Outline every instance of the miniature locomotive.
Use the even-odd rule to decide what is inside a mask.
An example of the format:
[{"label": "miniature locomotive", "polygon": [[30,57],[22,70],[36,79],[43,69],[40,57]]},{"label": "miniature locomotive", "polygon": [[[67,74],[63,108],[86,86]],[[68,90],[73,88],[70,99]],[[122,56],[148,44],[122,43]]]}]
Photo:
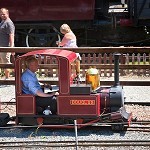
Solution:
[{"label": "miniature locomotive", "polygon": [[[79,82],[72,82],[72,74],[76,73],[75,68],[77,68],[75,62],[77,58],[76,53],[67,50],[53,49],[47,49],[43,50],[33,51],[18,57],[15,62],[15,78],[16,84],[15,82],[16,90],[16,114],[15,119],[16,125],[33,125],[31,126],[37,125],[53,127],[57,127],[57,125],[62,125],[62,127],[70,127],[69,124],[73,124],[74,120],[76,120],[80,127],[86,126],[95,123],[108,123],[106,122],[116,123],[112,127],[116,126],[122,128],[124,124],[130,125],[129,124],[132,118],[132,113],[127,113],[124,107],[124,101],[123,88],[119,84],[119,54],[115,54],[115,60],[114,58],[115,66],[115,78],[114,85],[110,87],[111,86],[100,86],[96,83],[97,86],[93,87],[92,88],[93,82],[99,82],[99,80],[94,80],[86,81],[84,84]],[[25,58],[34,55],[48,56],[51,58],[55,58],[57,61],[59,77],[58,78],[58,83],[57,88],[58,86],[59,95],[56,97],[57,101],[57,114],[52,114],[47,111],[44,111],[43,114],[39,114],[36,110],[36,96],[22,93],[21,75],[24,68],[24,62]],[[94,71],[88,71],[88,75],[95,76]],[[51,65],[47,63],[47,68]],[[97,70],[96,72],[96,78],[97,76]]]}]

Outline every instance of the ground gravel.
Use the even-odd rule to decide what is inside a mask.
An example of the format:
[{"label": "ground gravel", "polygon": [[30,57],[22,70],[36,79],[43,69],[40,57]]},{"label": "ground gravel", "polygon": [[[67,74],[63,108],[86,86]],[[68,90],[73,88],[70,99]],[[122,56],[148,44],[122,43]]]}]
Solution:
[{"label": "ground gravel", "polygon": [[[67,141],[67,140],[76,142],[75,141],[75,134],[73,129],[67,129],[69,130],[63,129],[64,130],[56,129],[58,130],[46,129],[40,129],[34,134],[32,133],[35,133],[35,129],[29,129],[25,130],[21,129],[16,128],[18,129],[0,130],[0,142],[7,141],[29,141],[27,140],[34,141],[57,141],[58,143],[61,141]],[[96,128],[95,130],[91,130],[84,128],[86,129],[82,129],[78,130],[78,140],[83,140],[81,141],[90,140],[94,140],[98,141],[105,140],[148,140],[150,139],[150,135],[149,133],[141,132],[121,131],[116,133],[116,132],[109,130],[108,130],[101,128]],[[132,146],[130,147],[125,148],[123,147],[113,147],[115,148],[102,147],[96,148],[98,147],[84,148],[81,149],[97,149],[108,150],[106,149],[117,150],[121,149],[124,150],[141,150],[141,148],[147,150],[150,148],[150,147],[144,147]],[[63,148],[68,150],[73,149],[73,150],[76,148]],[[56,149],[61,149],[59,148],[53,148]],[[42,149],[40,148],[35,148],[38,149]]]},{"label": "ground gravel", "polygon": [[[75,134],[74,129],[62,129],[64,130],[56,129],[45,129],[41,128],[37,130],[36,129],[36,128],[25,129],[17,128],[12,128],[14,129],[10,129],[4,130],[5,129],[0,129],[0,142],[7,141],[19,141],[17,140],[24,141],[28,140],[35,141],[33,140],[52,141],[60,141],[71,140],[75,142]],[[78,140],[149,140],[150,138],[150,132],[128,131],[124,131],[116,132],[100,127],[93,130],[89,129],[82,129],[78,130]],[[124,94],[126,98],[125,100],[127,101],[131,101],[150,102],[150,86],[142,87],[144,86],[139,86],[135,87],[131,86],[125,86],[123,87],[124,91]],[[140,120],[150,120],[150,106],[129,105],[131,106],[126,106],[127,111],[133,113],[133,117],[137,117]],[[15,101],[15,90],[15,86],[11,85],[0,85],[0,93],[1,101],[11,101],[9,100]],[[87,150],[93,150],[97,149],[104,150],[136,150],[149,150],[150,146],[146,147],[135,146],[132,146],[128,147],[113,147],[115,148],[103,147],[100,148],[98,147],[82,148],[78,147],[78,149]],[[15,115],[15,107],[14,105],[6,107],[7,106],[3,104],[2,109],[5,108],[3,111],[10,112],[10,114]],[[62,150],[64,149],[69,150],[73,150],[76,148],[65,148],[61,147],[59,148],[53,148],[54,150],[57,149]],[[40,150],[44,149],[46,150],[50,148],[45,148],[39,147],[41,148],[31,148],[33,149],[40,149]],[[25,150],[30,148],[21,148]],[[110,78],[107,80],[111,80]],[[19,147],[18,150],[20,150]]]}]

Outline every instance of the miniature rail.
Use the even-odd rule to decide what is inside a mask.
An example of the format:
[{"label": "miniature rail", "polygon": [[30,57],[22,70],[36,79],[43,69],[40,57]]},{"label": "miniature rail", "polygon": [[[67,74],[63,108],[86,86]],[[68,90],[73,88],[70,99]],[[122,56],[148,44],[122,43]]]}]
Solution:
[{"label": "miniature rail", "polygon": [[40,148],[38,147],[47,148],[55,148],[64,147],[64,149],[67,148],[77,147],[77,146],[81,148],[87,147],[91,148],[90,147],[102,148],[100,147],[109,147],[128,146],[132,146],[132,149],[135,146],[146,146],[146,147],[150,145],[150,141],[148,140],[130,141],[118,141],[120,140],[112,141],[113,140],[107,141],[78,141],[78,146],[77,144],[76,146],[74,141],[58,141],[60,142],[52,141],[46,141],[40,140],[42,141],[24,141],[6,142],[1,142],[0,144],[0,148],[32,148]]}]

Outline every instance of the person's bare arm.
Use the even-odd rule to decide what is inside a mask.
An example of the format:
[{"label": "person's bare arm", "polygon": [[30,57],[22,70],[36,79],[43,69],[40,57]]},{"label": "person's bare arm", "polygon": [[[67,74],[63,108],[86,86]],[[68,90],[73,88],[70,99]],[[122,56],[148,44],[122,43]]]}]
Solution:
[{"label": "person's bare arm", "polygon": [[71,33],[66,33],[63,38],[61,42],[58,43],[58,46],[63,46],[70,40],[75,38],[75,35]]},{"label": "person's bare arm", "polygon": [[58,43],[58,46],[64,46],[68,41],[67,37],[65,36],[64,36],[61,42]]},{"label": "person's bare arm", "polygon": [[[10,47],[14,47],[14,34],[12,33],[10,34],[9,35],[9,39]],[[13,53],[12,51],[12,55],[15,55],[14,51]]]},{"label": "person's bare arm", "polygon": [[14,47],[14,34],[12,33],[10,34],[9,35],[9,39],[10,47]]}]

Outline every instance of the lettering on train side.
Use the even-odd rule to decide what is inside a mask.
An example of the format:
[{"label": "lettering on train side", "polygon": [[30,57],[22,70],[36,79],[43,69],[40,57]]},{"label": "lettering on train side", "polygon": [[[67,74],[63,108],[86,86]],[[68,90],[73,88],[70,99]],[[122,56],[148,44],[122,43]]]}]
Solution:
[{"label": "lettering on train side", "polygon": [[95,100],[70,100],[70,105],[95,105]]}]

